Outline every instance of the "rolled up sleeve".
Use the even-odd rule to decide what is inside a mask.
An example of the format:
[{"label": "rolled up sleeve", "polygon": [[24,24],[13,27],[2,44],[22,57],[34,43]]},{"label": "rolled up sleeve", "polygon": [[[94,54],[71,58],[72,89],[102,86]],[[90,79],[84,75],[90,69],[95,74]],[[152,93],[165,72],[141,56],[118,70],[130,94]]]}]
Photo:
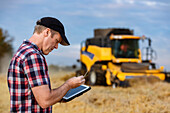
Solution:
[{"label": "rolled up sleeve", "polygon": [[44,60],[43,61],[43,57],[39,54],[33,53],[35,54],[32,54],[26,57],[23,63],[24,71],[25,74],[28,79],[30,86],[33,87],[43,85],[49,84],[48,81],[48,75]]}]

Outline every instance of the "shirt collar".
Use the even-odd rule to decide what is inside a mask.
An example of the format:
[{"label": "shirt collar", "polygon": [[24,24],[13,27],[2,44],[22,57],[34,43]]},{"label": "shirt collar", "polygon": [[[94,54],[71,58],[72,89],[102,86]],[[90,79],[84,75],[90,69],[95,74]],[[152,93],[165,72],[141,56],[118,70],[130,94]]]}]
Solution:
[{"label": "shirt collar", "polygon": [[31,46],[37,50],[42,54],[42,52],[37,45],[30,41],[26,39],[24,39],[23,43]]}]

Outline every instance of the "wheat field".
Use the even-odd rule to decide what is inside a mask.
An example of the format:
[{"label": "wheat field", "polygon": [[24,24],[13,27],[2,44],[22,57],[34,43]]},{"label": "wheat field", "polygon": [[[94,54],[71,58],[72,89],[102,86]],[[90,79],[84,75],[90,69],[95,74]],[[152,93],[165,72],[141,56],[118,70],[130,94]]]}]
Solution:
[{"label": "wheat field", "polygon": [[[163,82],[158,80],[148,80],[144,79],[146,80],[136,80],[131,83],[134,84],[130,87],[124,88],[121,87],[113,88],[110,86],[91,86],[91,90],[69,102],[65,103],[58,103],[54,105],[53,106],[53,113],[170,113],[170,83]],[[6,76],[4,75],[0,75],[0,113],[9,113],[10,105],[9,98],[9,94],[7,84]],[[50,78],[51,80],[52,88],[55,88],[59,86],[64,83],[64,81],[71,77],[75,75],[74,73],[59,72],[61,73],[51,74]]]}]

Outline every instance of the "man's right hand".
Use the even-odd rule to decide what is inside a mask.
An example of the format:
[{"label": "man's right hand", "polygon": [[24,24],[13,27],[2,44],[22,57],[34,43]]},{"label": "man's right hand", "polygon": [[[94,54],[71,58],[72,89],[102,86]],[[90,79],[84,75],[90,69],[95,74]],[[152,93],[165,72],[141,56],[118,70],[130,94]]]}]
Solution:
[{"label": "man's right hand", "polygon": [[73,77],[66,81],[66,84],[71,88],[69,89],[74,88],[75,88],[85,83],[85,81],[84,76],[79,76],[77,77]]}]

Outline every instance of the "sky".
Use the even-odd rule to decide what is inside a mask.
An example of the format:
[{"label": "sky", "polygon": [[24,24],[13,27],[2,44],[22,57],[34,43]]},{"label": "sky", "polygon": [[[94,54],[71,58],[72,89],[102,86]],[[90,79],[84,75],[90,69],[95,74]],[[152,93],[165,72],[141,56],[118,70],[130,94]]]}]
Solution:
[{"label": "sky", "polygon": [[[138,36],[144,35],[152,39],[152,45],[153,49],[157,52],[157,59],[154,60],[158,67],[161,66],[165,66],[165,69],[170,71],[170,43],[170,35],[169,37],[170,29],[170,1],[168,0],[0,0],[0,28],[7,30],[10,36],[14,37],[13,45],[14,49],[14,53],[16,51],[23,41],[25,39],[29,39],[32,35],[36,21],[41,18],[47,16],[55,17],[59,19],[63,23],[65,27],[66,35],[68,39],[71,44],[69,47],[66,47],[59,45],[59,49],[55,50],[49,54],[46,58],[48,64],[60,65],[62,66],[67,65],[78,64],[75,60],[79,59],[80,43],[88,38],[93,37],[93,30],[97,28],[128,28],[134,30],[134,34]],[[139,45],[143,46],[142,43]]]}]

